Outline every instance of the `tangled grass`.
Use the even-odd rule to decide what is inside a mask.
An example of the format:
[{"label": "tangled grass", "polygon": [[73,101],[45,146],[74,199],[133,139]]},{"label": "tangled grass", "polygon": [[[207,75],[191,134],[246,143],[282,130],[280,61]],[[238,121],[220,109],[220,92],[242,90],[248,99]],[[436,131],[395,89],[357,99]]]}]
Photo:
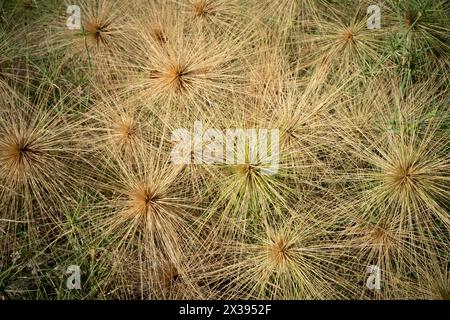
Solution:
[{"label": "tangled grass", "polygon": [[[381,2],[381,29],[367,28],[369,1],[295,0],[202,0],[162,1],[80,0],[69,3],[20,0],[0,3],[0,299],[445,299],[450,298],[450,143],[448,2],[424,0],[387,0]],[[276,171],[270,165],[273,152],[255,160],[250,140],[230,154],[243,162],[211,162],[211,138],[226,142],[229,129],[277,131],[269,140],[278,140]],[[81,269],[81,290],[66,289],[67,269],[72,264]],[[67,4],[80,7],[80,27],[75,30],[67,28]],[[174,145],[188,137],[186,163],[173,162]],[[368,270],[380,270],[380,289],[367,287]],[[194,136],[200,121],[203,137]],[[187,136],[173,134],[182,128]]]}]

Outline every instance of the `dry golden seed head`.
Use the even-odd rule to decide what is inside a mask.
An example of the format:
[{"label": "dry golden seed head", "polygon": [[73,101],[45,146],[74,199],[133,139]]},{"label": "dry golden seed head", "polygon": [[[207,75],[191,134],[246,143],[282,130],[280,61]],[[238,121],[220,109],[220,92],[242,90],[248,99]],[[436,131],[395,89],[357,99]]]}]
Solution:
[{"label": "dry golden seed head", "polygon": [[192,2],[191,6],[192,8],[192,12],[195,17],[205,17],[208,13],[209,15],[209,5],[208,0],[197,0],[193,2]]},{"label": "dry golden seed head", "polygon": [[367,236],[371,244],[376,246],[379,247],[388,247],[391,242],[391,237],[387,231],[380,227],[376,226],[369,226],[368,229],[368,234]]},{"label": "dry golden seed head", "polygon": [[175,65],[170,69],[169,69],[167,74],[169,79],[169,84],[172,84],[176,90],[180,90],[186,88],[184,87],[188,84],[188,80],[186,78],[189,74],[188,67],[181,65]]},{"label": "dry golden seed head", "polygon": [[128,205],[129,209],[126,214],[133,216],[140,215],[140,216],[150,214],[157,210],[158,200],[161,199],[160,195],[147,184],[143,183],[140,183],[131,190],[128,195]]},{"label": "dry golden seed head", "polygon": [[133,26],[127,22],[130,14],[128,4],[122,2],[107,0],[80,0],[77,5],[80,9],[81,26],[74,28],[67,28],[65,20],[60,11],[56,12],[49,16],[48,24],[52,31],[43,43],[42,50],[48,49],[60,51],[64,54],[64,62],[79,63],[84,66],[87,58],[93,62],[92,66],[95,70],[95,76],[102,79],[109,77],[112,70],[105,71],[104,64],[111,65],[111,58],[120,57],[123,62],[125,48],[129,48],[134,42],[135,37],[131,31]]},{"label": "dry golden seed head", "polygon": [[110,24],[105,22],[95,21],[90,21],[92,22],[87,22],[85,26],[85,31],[87,32],[89,40],[93,43],[98,44],[100,43],[105,44],[107,43],[107,34],[112,30],[109,30]]},{"label": "dry golden seed head", "polygon": [[31,150],[28,145],[22,142],[14,142],[16,143],[11,143],[6,145],[5,152],[5,158],[8,162],[21,164],[25,161],[24,158],[27,158],[31,152]]},{"label": "dry golden seed head", "polygon": [[268,261],[276,268],[282,271],[286,266],[287,263],[290,258],[290,252],[294,246],[281,235],[276,237],[268,246],[268,250],[267,254]]},{"label": "dry golden seed head", "polygon": [[175,92],[184,91],[190,83],[190,79],[188,77],[194,72],[189,71],[189,67],[182,64],[176,63],[171,65],[164,70],[152,70],[150,73],[150,79],[157,80],[161,80],[165,87],[169,88]]},{"label": "dry golden seed head", "polygon": [[414,183],[414,179],[416,178],[416,172],[414,168],[410,165],[403,166],[399,165],[401,166],[396,167],[390,176],[393,180],[394,184],[400,186],[404,186],[408,184]]},{"label": "dry golden seed head", "polygon": [[341,36],[344,43],[347,44],[355,44],[356,42],[357,31],[356,33],[355,31],[350,29],[345,29],[347,30],[344,30]]},{"label": "dry golden seed head", "polygon": [[116,125],[115,130],[114,130],[118,137],[121,143],[122,142],[126,142],[133,139],[136,135],[137,129],[134,120],[131,118],[127,119],[123,119]]},{"label": "dry golden seed head", "polygon": [[[4,163],[4,167],[13,175],[20,177],[26,176],[29,171],[33,166],[34,164],[38,164],[39,160],[39,153],[38,149],[34,147],[33,143],[27,139],[23,137],[15,137],[11,142],[11,140],[0,143],[0,161]],[[1,148],[2,144],[4,146]]]}]

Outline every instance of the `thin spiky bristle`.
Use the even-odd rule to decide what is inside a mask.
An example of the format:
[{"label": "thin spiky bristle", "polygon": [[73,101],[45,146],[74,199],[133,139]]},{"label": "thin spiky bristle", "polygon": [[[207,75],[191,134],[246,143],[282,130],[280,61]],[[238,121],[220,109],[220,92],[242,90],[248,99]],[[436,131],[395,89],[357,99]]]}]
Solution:
[{"label": "thin spiky bristle", "polygon": [[0,0],[0,253],[0,299],[231,299],[297,300],[312,299],[445,299],[449,298],[450,216],[449,94],[450,38],[448,33],[450,2],[443,0],[387,0],[377,3],[367,0],[98,0],[56,1]]}]

